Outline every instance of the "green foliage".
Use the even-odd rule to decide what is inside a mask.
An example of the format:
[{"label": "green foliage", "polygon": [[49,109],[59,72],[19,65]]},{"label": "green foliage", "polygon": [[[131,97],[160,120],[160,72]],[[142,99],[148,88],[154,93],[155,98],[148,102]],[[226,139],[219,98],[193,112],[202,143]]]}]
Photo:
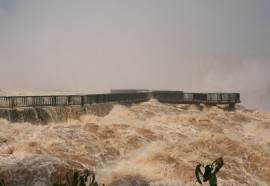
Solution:
[{"label": "green foliage", "polygon": [[[221,157],[216,160],[210,165],[206,165],[205,168],[202,164],[198,164],[195,169],[195,174],[197,182],[202,185],[202,182],[200,178],[201,177],[203,178],[203,182],[207,182],[208,181],[210,186],[217,186],[217,180],[216,173],[219,172],[219,171],[223,165],[223,158]],[[203,174],[201,170],[202,166],[204,168],[204,172]]]},{"label": "green foliage", "polygon": [[5,186],[5,184],[3,178],[0,178],[0,186]]},{"label": "green foliage", "polygon": [[0,186],[5,186],[4,177],[4,173],[2,173],[4,172],[0,173]]},{"label": "green foliage", "polygon": [[79,170],[71,170],[66,173],[66,183],[62,184],[55,184],[52,186],[99,186],[99,185],[95,180],[95,175],[94,173],[89,171],[89,170],[86,169],[82,172],[77,171]]}]

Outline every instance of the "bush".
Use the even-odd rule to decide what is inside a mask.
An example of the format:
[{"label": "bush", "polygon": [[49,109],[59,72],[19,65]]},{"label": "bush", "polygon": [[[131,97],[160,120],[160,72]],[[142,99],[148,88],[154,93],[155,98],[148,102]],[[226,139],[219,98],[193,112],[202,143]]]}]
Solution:
[{"label": "bush", "polygon": [[[86,169],[82,172],[81,172],[77,170],[71,170],[66,173],[66,179],[65,183],[55,184],[52,186],[99,186],[99,185],[95,180],[95,175],[94,173],[89,171],[89,170]],[[103,183],[102,185],[104,185]]]},{"label": "bush", "polygon": [[[206,165],[205,168],[202,164],[198,164],[195,169],[195,175],[197,180],[195,181],[202,185],[202,182],[200,178],[201,177],[203,178],[203,182],[207,182],[208,181],[210,186],[217,186],[217,180],[216,173],[219,172],[219,171],[223,165],[223,158],[221,157],[216,160],[210,165]],[[204,173],[202,173],[202,169],[201,171],[202,166],[204,169]]]}]

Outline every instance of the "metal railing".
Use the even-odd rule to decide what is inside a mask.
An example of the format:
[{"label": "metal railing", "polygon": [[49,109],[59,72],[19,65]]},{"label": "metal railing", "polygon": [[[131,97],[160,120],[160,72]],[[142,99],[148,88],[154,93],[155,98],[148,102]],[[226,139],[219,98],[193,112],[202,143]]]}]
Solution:
[{"label": "metal railing", "polygon": [[148,99],[148,94],[146,93],[124,93],[122,94],[106,94],[84,95],[64,95],[42,96],[4,96],[0,97],[0,108],[4,108],[27,107],[50,106],[60,106],[79,105],[83,106],[85,105],[105,103],[116,102],[138,102],[147,101]]},{"label": "metal railing", "polygon": [[4,96],[0,97],[0,108],[30,107],[49,106],[60,106],[79,105],[81,106],[95,104],[117,102],[115,103],[128,102],[140,102],[147,101],[152,98],[156,99],[161,102],[179,103],[186,104],[190,104],[194,103],[196,104],[200,103],[209,104],[234,104],[240,102],[240,93],[185,93],[182,91],[147,91],[149,92],[125,93],[96,94],[88,95],[63,95],[41,96]]},{"label": "metal railing", "polygon": [[155,92],[154,90],[154,98],[160,101],[161,102],[183,103],[184,104],[198,104],[202,103],[207,104],[225,104],[236,103],[240,103],[240,94],[238,93],[186,93],[179,91],[161,92]]}]

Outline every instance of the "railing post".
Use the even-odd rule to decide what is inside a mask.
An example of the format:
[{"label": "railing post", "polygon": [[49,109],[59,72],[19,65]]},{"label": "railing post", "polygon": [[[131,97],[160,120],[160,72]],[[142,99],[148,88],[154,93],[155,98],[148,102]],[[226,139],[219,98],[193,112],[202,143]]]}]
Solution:
[{"label": "railing post", "polygon": [[235,103],[229,103],[229,108],[231,109],[235,109]]},{"label": "railing post", "polygon": [[81,99],[81,106],[84,106],[84,96],[82,94]]},{"label": "railing post", "polygon": [[52,98],[52,105],[55,106],[56,106],[56,97],[54,95]]},{"label": "railing post", "polygon": [[15,98],[14,97],[10,97],[10,107],[13,108],[15,107]]},{"label": "railing post", "polygon": [[31,97],[32,99],[32,107],[35,107],[36,105],[36,97]]}]

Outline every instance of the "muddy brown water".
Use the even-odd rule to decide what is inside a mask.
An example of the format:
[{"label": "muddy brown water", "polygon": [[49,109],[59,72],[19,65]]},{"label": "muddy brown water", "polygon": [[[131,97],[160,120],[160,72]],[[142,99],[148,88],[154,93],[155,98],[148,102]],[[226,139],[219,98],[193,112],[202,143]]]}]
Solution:
[{"label": "muddy brown water", "polygon": [[[64,177],[66,171],[71,168],[76,168],[80,169],[87,168],[95,172],[97,181],[106,185],[149,185],[158,186],[167,185],[192,186],[195,182],[194,169],[198,162],[205,164],[210,163],[218,157],[223,156],[225,164],[218,174],[218,185],[270,185],[270,113],[244,109],[242,106],[237,106],[235,111],[229,111],[224,108],[213,106],[206,106],[162,104],[154,100],[147,102],[128,106],[120,105],[114,105],[106,116],[96,116],[90,113],[81,117],[77,120],[68,119],[64,122],[51,122],[45,125],[40,125],[28,123],[11,123],[4,119],[0,119],[0,135],[2,139],[7,139],[10,149],[3,143],[0,148],[0,168],[4,175],[4,179],[8,185],[51,185]],[[13,153],[17,160],[22,165],[17,165],[15,160],[9,153]]]}]

